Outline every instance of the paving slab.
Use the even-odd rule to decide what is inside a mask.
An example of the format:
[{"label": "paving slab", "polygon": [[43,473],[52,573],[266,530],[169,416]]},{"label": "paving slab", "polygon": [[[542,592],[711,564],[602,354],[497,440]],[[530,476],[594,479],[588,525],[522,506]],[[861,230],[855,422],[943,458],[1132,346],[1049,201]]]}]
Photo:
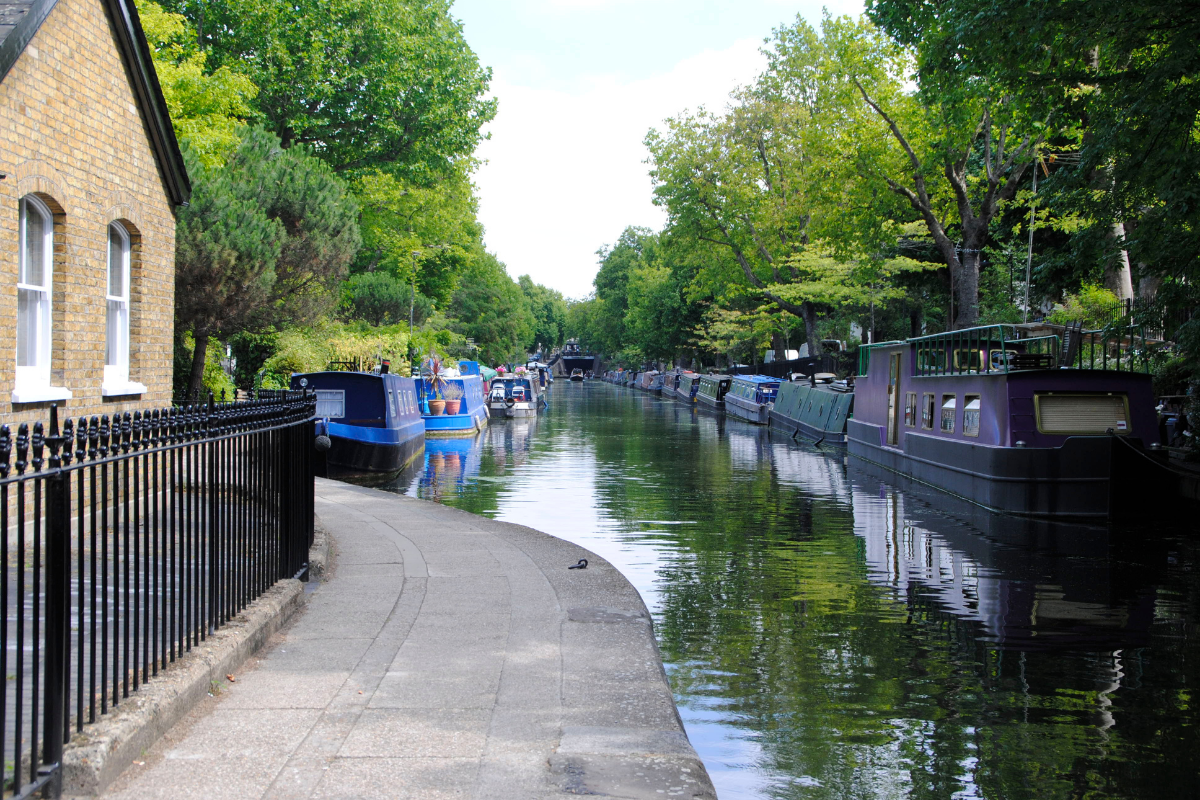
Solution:
[{"label": "paving slab", "polygon": [[[204,797],[208,800],[471,798],[478,800],[546,800],[575,796],[716,798],[709,777],[685,734],[663,670],[649,615],[635,589],[612,565],[590,551],[531,529],[490,520],[421,500],[319,479],[315,509],[334,550],[324,579],[290,628],[275,636],[271,648],[108,789],[109,800]],[[581,558],[589,559],[587,570],[567,570]]]}]

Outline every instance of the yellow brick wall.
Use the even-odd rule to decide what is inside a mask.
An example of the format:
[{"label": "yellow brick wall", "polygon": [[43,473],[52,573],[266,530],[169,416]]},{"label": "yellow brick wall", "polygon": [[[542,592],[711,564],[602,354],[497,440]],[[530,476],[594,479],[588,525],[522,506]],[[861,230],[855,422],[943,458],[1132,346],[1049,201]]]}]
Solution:
[{"label": "yellow brick wall", "polygon": [[[60,0],[0,85],[0,172],[7,173],[0,190],[0,424],[47,418],[49,403],[12,405],[11,394],[15,377],[19,199],[36,192],[56,214],[52,304],[52,384],[70,389],[74,397],[58,404],[70,416],[108,414],[169,405],[171,393],[175,217],[110,22],[100,0]],[[105,356],[107,225],[120,220],[133,234],[130,298],[130,380],[147,385],[148,392],[138,397],[102,398],[101,391]]]}]

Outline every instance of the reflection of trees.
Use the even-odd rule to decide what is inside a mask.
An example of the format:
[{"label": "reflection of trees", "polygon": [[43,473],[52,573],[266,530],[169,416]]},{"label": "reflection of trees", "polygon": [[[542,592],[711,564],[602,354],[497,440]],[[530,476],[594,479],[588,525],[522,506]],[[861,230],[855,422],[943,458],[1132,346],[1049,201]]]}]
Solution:
[{"label": "reflection of trees", "polygon": [[[586,427],[600,467],[635,479],[601,481],[599,505],[629,533],[668,542],[675,555],[659,571],[660,604],[657,631],[676,694],[692,713],[714,712],[760,745],[765,773],[817,778],[820,787],[780,782],[769,791],[779,797],[1005,797],[1151,796],[1136,761],[1161,761],[1160,748],[1178,748],[1176,792],[1183,785],[1189,711],[1180,708],[1190,676],[1176,673],[1187,649],[1179,640],[1155,641],[1155,656],[1054,650],[1016,652],[990,644],[980,622],[950,613],[935,591],[914,583],[898,594],[870,581],[863,540],[853,534],[856,520],[846,498],[820,492],[818,478],[828,461],[801,478],[746,466],[748,452],[769,460],[772,448],[751,443],[755,430],[700,415],[677,422],[671,412],[648,407]],[[1146,664],[1155,664],[1161,690],[1147,687]],[[654,526],[652,520],[688,520],[692,525]]]}]

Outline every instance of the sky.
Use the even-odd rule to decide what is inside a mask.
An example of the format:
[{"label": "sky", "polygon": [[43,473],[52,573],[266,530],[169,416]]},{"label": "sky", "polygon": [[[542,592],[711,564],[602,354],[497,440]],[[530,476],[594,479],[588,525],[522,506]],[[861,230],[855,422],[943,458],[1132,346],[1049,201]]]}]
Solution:
[{"label": "sky", "polygon": [[703,106],[716,112],[725,108],[730,91],[753,80],[766,63],[759,50],[774,28],[794,22],[798,14],[816,27],[825,7],[834,15],[862,13],[860,0],[455,0],[450,14],[462,21],[467,42],[494,74],[490,90],[500,103],[497,118],[485,129],[491,136],[475,153],[484,163],[475,175],[486,246],[504,262],[513,278],[525,274],[573,299],[588,295],[598,266],[597,249],[616,240],[628,225],[660,230],[666,214],[654,205],[643,140],[650,128],[661,128],[664,119]]}]

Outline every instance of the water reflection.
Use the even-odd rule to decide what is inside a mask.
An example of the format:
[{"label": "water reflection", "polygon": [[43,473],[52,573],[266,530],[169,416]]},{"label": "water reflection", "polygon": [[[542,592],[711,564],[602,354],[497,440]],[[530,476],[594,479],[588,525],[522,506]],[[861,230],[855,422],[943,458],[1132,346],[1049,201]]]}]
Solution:
[{"label": "water reflection", "polygon": [[1196,611],[1195,545],[1187,528],[1150,532],[1050,525],[992,516],[919,487],[902,486],[844,465],[841,455],[629,390],[591,383],[557,387],[550,411],[538,420],[496,422],[452,459],[431,440],[423,466],[394,483],[393,489],[539,528],[597,551],[621,568],[647,599],[682,716],[723,797],[1177,797],[1191,792],[1197,720],[1190,694],[1197,678]]}]

